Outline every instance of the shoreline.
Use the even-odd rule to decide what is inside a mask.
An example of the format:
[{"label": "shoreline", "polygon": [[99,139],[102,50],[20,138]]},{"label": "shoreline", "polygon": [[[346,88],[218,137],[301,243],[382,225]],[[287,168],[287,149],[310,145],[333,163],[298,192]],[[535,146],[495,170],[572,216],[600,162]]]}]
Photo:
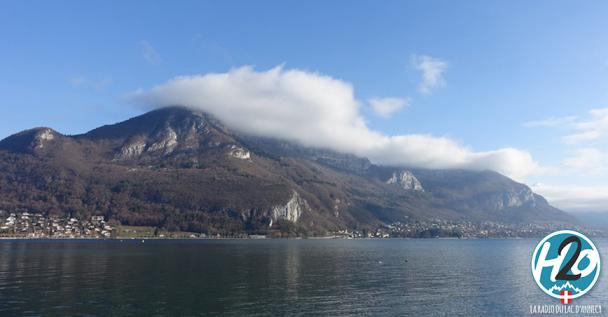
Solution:
[{"label": "shoreline", "polygon": [[252,241],[269,240],[513,240],[536,239],[543,238],[541,237],[479,237],[455,238],[444,237],[432,238],[412,238],[406,237],[376,238],[347,238],[333,237],[315,237],[301,238],[297,237],[291,238],[212,238],[170,238],[164,237],[160,238],[154,237],[138,237],[116,238],[96,238],[84,237],[80,238],[58,237],[57,238],[51,237],[37,238],[39,237],[0,237],[0,241],[20,240],[57,241],[121,241],[143,241],[147,240],[170,241],[195,241],[230,240],[248,240]]}]

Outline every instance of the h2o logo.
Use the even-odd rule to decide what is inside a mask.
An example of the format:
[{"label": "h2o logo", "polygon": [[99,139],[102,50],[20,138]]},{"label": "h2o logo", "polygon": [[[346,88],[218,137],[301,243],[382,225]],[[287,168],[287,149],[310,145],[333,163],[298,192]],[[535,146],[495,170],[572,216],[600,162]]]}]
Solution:
[{"label": "h2o logo", "polygon": [[579,232],[568,230],[560,230],[552,233],[545,237],[536,247],[533,254],[531,264],[533,276],[537,284],[544,292],[553,297],[559,299],[565,304],[570,304],[572,300],[585,294],[593,287],[597,280],[600,272],[600,261],[599,252],[591,240]]}]

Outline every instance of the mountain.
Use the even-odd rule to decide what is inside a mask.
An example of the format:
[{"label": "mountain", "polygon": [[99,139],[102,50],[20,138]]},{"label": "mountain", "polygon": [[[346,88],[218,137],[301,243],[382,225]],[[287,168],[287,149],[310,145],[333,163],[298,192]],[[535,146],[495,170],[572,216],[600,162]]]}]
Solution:
[{"label": "mountain", "polygon": [[39,128],[23,131],[0,141],[0,208],[7,210],[25,210],[47,214],[66,214],[83,217],[100,215],[126,225],[144,225],[176,230],[211,233],[254,232],[285,228],[298,232],[321,234],[343,228],[370,229],[396,222],[402,223],[440,219],[448,221],[495,222],[511,224],[541,224],[570,223],[574,221],[571,216],[549,205],[545,199],[531,191],[528,187],[493,171],[432,170],[374,165],[366,159],[322,149],[309,148],[283,141],[246,135],[230,130],[210,115],[180,107],[170,107],[153,111],[117,124],[103,126],[81,135],[67,136],[48,128]]}]

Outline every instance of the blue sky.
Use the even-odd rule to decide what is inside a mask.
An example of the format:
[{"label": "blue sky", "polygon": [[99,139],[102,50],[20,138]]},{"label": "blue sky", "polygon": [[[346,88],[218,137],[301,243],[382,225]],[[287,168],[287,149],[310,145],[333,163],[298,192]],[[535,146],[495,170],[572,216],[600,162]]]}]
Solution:
[{"label": "blue sky", "polygon": [[[0,93],[2,97],[0,138],[34,126],[49,126],[65,134],[81,133],[103,124],[119,121],[144,112],[125,96],[139,89],[146,91],[177,76],[227,72],[250,64],[260,73],[282,64],[285,70],[298,69],[331,77],[352,85],[356,100],[361,101],[360,113],[370,129],[389,135],[425,134],[447,138],[476,153],[512,147],[530,154],[543,172],[521,178],[529,184],[543,183],[537,189],[565,208],[577,209],[574,204],[584,198],[595,209],[608,200],[608,157],[601,115],[588,114],[590,110],[607,107],[608,93],[608,3],[599,1],[365,1],[170,1],[3,1],[0,13]],[[437,83],[425,93],[420,90],[425,72],[417,64],[425,56],[443,64]],[[387,116],[377,115],[367,100],[386,97],[407,100],[407,106]],[[584,123],[599,125],[599,136],[582,142],[564,142],[568,135],[585,132]]]}]

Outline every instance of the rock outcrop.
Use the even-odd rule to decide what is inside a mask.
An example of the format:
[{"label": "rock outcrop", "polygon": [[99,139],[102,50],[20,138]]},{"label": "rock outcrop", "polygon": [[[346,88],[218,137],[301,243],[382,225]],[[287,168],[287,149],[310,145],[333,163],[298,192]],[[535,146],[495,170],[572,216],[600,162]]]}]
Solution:
[{"label": "rock outcrop", "polygon": [[35,138],[35,148],[39,148],[37,149],[43,148],[46,141],[49,141],[54,139],[54,133],[52,129],[46,128],[38,132]]},{"label": "rock outcrop", "polygon": [[525,206],[535,207],[535,196],[531,189],[526,186],[522,186],[512,190],[494,194],[487,198],[487,204],[489,209],[498,210],[502,210],[507,208],[511,208]]},{"label": "rock outcrop", "polygon": [[119,152],[115,156],[115,160],[127,160],[136,158],[143,153],[146,147],[146,142],[143,140],[135,140],[125,144],[121,147]]},{"label": "rock outcrop", "polygon": [[147,151],[150,152],[162,151],[165,155],[170,154],[177,145],[178,144],[177,139],[177,135],[175,131],[171,128],[167,127],[159,134],[154,143],[147,148]]},{"label": "rock outcrop", "polygon": [[271,217],[274,222],[280,219],[291,221],[295,223],[299,220],[301,216],[303,211],[309,208],[308,203],[295,191],[293,191],[290,200],[283,205],[274,206],[271,210]]},{"label": "rock outcrop", "polygon": [[251,158],[250,152],[241,147],[234,145],[230,145],[229,148],[228,154],[233,157],[239,159],[246,160]]},{"label": "rock outcrop", "polygon": [[414,175],[411,171],[407,170],[402,170],[398,175],[395,171],[390,178],[385,182],[388,184],[394,184],[399,186],[405,190],[424,191],[421,183]]}]

